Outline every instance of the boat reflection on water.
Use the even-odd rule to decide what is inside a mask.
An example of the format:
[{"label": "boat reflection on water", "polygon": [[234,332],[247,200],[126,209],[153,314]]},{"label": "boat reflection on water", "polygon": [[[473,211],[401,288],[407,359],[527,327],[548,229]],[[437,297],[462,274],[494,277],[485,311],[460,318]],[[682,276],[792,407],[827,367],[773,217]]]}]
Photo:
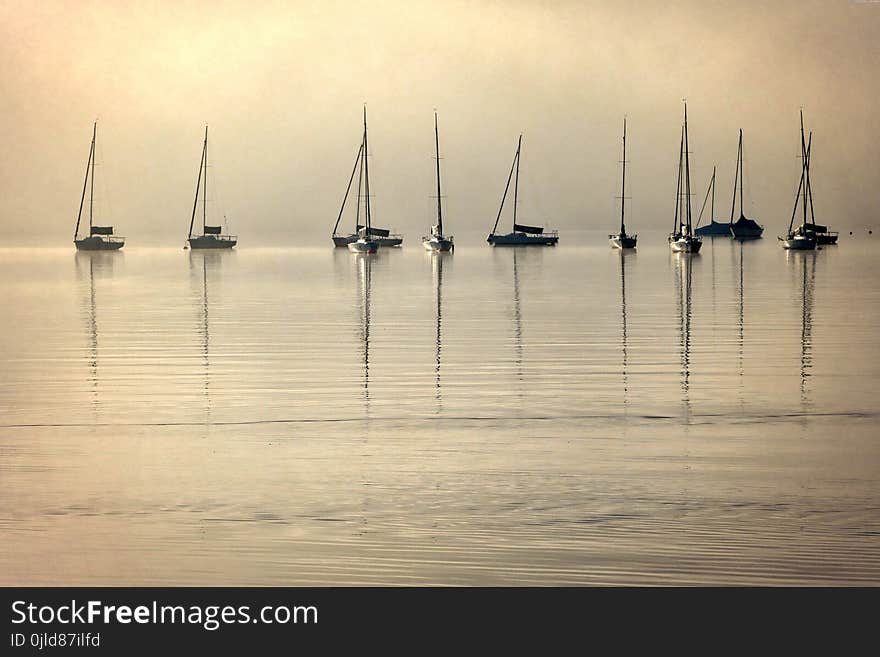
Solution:
[{"label": "boat reflection on water", "polygon": [[[515,362],[517,373],[517,378],[521,385],[523,380],[523,345],[522,322],[521,302],[518,269],[518,256],[519,248],[513,248],[513,303],[514,337],[514,346],[516,351]],[[522,386],[520,386],[520,394],[522,394]]]},{"label": "boat reflection on water", "polygon": [[435,297],[436,332],[435,341],[435,385],[436,389],[435,396],[437,403],[437,414],[442,414],[441,373],[442,339],[442,298],[443,276],[444,264],[447,258],[444,251],[432,251],[431,255]]},{"label": "boat reflection on water", "polygon": [[370,407],[369,384],[369,377],[371,302],[371,273],[373,258],[366,254],[358,253],[356,261],[359,293],[360,335],[362,346],[363,376],[362,384],[366,415],[369,416]]},{"label": "boat reflection on water", "polygon": [[88,380],[91,393],[91,404],[96,420],[101,407],[99,391],[99,337],[96,280],[112,277],[115,261],[124,257],[123,253],[117,250],[101,251],[92,251],[80,250],[75,253],[75,268],[78,281],[83,292],[83,313],[86,319],[88,350],[88,363],[89,369]]},{"label": "boat reflection on water", "polygon": [[808,406],[811,402],[808,386],[813,363],[812,314],[813,306],[817,255],[816,251],[787,251],[787,262],[793,266],[793,271],[796,275],[796,282],[801,288],[801,334],[800,383],[801,401],[803,405]]},{"label": "boat reflection on water", "polygon": [[737,287],[739,297],[738,302],[738,368],[740,381],[741,395],[742,391],[744,371],[744,269],[744,244],[743,240],[738,240],[739,252],[739,261],[738,272],[739,278]]},{"label": "boat reflection on water", "polygon": [[627,344],[627,317],[626,294],[626,267],[627,259],[631,257],[635,257],[635,252],[630,252],[620,249],[620,271],[621,293],[621,348],[622,364],[621,368],[623,391],[623,403],[624,415],[626,416],[628,408],[628,388],[627,367],[628,363]]},{"label": "boat reflection on water", "polygon": [[205,409],[205,421],[208,425],[211,421],[212,405],[210,383],[211,357],[210,349],[211,345],[209,320],[211,315],[212,296],[210,292],[211,281],[217,282],[223,259],[227,257],[235,257],[234,251],[210,250],[199,250],[189,250],[189,264],[191,279],[194,283],[193,302],[198,312],[198,323],[197,328],[200,338],[200,346],[203,374],[203,393]]},{"label": "boat reflection on water", "polygon": [[675,275],[678,295],[680,360],[681,368],[681,388],[686,420],[690,417],[690,376],[691,372],[690,353],[692,308],[692,258],[686,254],[681,254],[676,257]]}]

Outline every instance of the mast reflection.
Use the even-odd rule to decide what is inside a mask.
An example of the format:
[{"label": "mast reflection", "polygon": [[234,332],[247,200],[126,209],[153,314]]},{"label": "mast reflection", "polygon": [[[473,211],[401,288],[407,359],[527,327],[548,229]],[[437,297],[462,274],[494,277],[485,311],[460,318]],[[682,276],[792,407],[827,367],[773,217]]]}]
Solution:
[{"label": "mast reflection", "polygon": [[513,297],[514,303],[513,307],[514,327],[514,344],[516,352],[515,361],[517,372],[517,378],[521,383],[523,379],[523,352],[521,303],[519,283],[518,266],[517,262],[519,249],[518,247],[513,247]]},{"label": "mast reflection", "polygon": [[112,275],[114,263],[117,257],[122,257],[122,253],[118,251],[77,251],[75,255],[75,267],[77,278],[83,288],[87,286],[84,307],[84,313],[86,318],[88,351],[88,365],[89,369],[88,382],[91,394],[91,405],[96,417],[101,407],[99,389],[99,330],[97,318],[97,303],[96,280],[104,275]]},{"label": "mast reflection", "polygon": [[678,303],[680,326],[680,341],[681,387],[686,416],[690,415],[690,351],[692,304],[692,258],[686,254],[681,254],[677,257],[677,265],[675,269],[678,292]]},{"label": "mast reflection", "polygon": [[371,271],[373,258],[363,254],[356,254],[359,291],[359,307],[361,324],[360,335],[362,344],[363,362],[363,398],[365,402],[365,408],[368,415],[370,398],[369,393],[369,362],[371,307]]},{"label": "mast reflection", "polygon": [[812,314],[814,295],[814,290],[817,252],[815,251],[793,253],[792,255],[798,258],[801,271],[802,320],[801,343],[801,364],[800,368],[801,396],[802,403],[809,404],[808,380],[811,376],[811,371],[813,367]]},{"label": "mast reflection", "polygon": [[435,344],[436,348],[435,355],[435,388],[436,386],[435,398],[438,403],[437,411],[438,415],[442,410],[441,377],[442,333],[442,293],[444,260],[447,258],[444,252],[436,251],[431,253],[435,293],[436,333]]},{"label": "mast reflection", "polygon": [[628,388],[627,367],[628,363],[627,342],[627,313],[626,290],[626,262],[629,257],[636,254],[621,249],[619,254],[620,260],[621,302],[621,338],[622,360],[622,374],[624,414],[626,414],[628,402]]},{"label": "mast reflection", "polygon": [[194,304],[198,311],[198,330],[203,373],[203,380],[202,391],[204,399],[206,422],[210,422],[213,407],[211,393],[211,348],[210,319],[212,304],[212,297],[209,289],[210,285],[209,280],[216,279],[222,263],[222,258],[233,255],[232,251],[228,253],[211,250],[188,250],[190,270],[194,280],[198,280],[198,292],[194,299]]}]

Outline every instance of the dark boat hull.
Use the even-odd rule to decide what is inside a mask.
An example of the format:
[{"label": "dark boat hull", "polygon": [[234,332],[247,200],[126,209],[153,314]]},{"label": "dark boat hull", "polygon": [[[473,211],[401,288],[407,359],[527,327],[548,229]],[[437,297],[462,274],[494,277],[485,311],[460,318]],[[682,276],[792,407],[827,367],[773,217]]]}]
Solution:
[{"label": "dark boat hull", "polygon": [[90,251],[111,251],[121,249],[124,245],[124,238],[115,236],[92,235],[89,237],[74,241],[77,250]]},{"label": "dark boat hull", "polygon": [[[391,235],[384,237],[379,237],[374,235],[372,238],[380,247],[397,247],[402,245],[403,239],[403,235]],[[333,242],[335,247],[346,247],[350,244],[357,242],[359,238],[359,234],[352,234],[348,235],[336,235],[330,236]]]},{"label": "dark boat hull", "polygon": [[558,235],[554,233],[532,234],[517,232],[513,232],[508,234],[489,234],[486,241],[491,245],[496,246],[525,246],[529,245],[546,246],[555,246],[558,241]]},{"label": "dark boat hull", "polygon": [[237,238],[230,236],[203,235],[187,239],[191,249],[229,249],[233,247],[237,244]]}]

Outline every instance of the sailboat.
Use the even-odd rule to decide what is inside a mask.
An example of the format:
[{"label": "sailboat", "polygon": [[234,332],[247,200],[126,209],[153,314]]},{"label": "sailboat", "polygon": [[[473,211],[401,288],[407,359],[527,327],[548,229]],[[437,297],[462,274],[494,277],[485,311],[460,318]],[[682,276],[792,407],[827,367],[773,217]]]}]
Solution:
[{"label": "sailboat", "polygon": [[[699,236],[720,237],[730,237],[730,225],[724,223],[716,222],[714,212],[715,189],[716,177],[716,167],[713,165],[713,171],[698,219],[697,226],[694,233]],[[710,224],[704,226],[700,226],[706,205],[711,197],[710,212]]]},{"label": "sailboat", "polygon": [[[517,212],[519,168],[522,138],[520,134],[516,151],[493,230],[487,237],[487,242],[493,246],[504,245],[556,245],[558,241],[558,231],[545,231],[543,227],[521,225],[516,222]],[[513,231],[507,234],[500,234],[496,233],[514,171],[515,173],[513,211]]]},{"label": "sailboat", "polygon": [[[805,143],[802,111],[801,114],[802,171],[788,230],[786,237],[779,236],[778,239],[785,250],[811,250],[816,248],[818,243],[817,228],[827,232],[827,227],[815,225],[812,207],[812,199],[809,184],[809,173],[812,133],[810,133],[809,140]],[[802,205],[802,222],[800,226],[794,228],[794,221],[799,205]],[[809,222],[808,219],[808,199],[809,203]]]},{"label": "sailboat", "polygon": [[[836,245],[838,241],[838,233],[834,231],[829,231],[828,226],[816,224],[813,207],[813,202],[810,173],[809,158],[807,158],[808,165],[806,171],[806,188],[805,195],[809,198],[810,216],[811,220],[809,227],[816,235],[817,245]],[[803,141],[803,117],[801,112],[802,143]]]},{"label": "sailboat", "polygon": [[443,231],[442,213],[441,190],[439,157],[439,138],[437,116],[437,112],[434,112],[435,126],[436,168],[437,198],[437,224],[431,227],[431,235],[422,237],[423,246],[429,251],[442,252],[448,252],[454,250],[454,242],[452,236],[444,236]]},{"label": "sailboat", "polygon": [[609,235],[609,241],[614,248],[625,249],[635,248],[637,244],[637,235],[628,235],[626,232],[624,218],[625,214],[624,210],[625,206],[625,175],[626,153],[626,118],[624,118],[623,137],[622,181],[621,206],[621,218],[620,229],[618,234]]},{"label": "sailboat", "polygon": [[[207,177],[208,155],[208,128],[206,125],[193,208],[187,241],[191,249],[226,249],[234,247],[237,243],[237,236],[223,234],[221,226],[207,225],[206,211],[207,207]],[[202,192],[202,211],[203,217],[202,234],[193,236],[194,223],[198,206],[200,188]]]},{"label": "sailboat", "polygon": [[[368,154],[368,141],[366,117],[366,110],[364,107],[364,125],[361,154],[361,163],[364,185],[365,215],[365,226],[358,226],[357,239],[350,241],[347,245],[350,251],[360,253],[372,254],[376,253],[379,247],[379,241],[374,238],[374,233],[371,226],[371,211],[369,174],[367,152]],[[359,181],[359,193],[360,191],[360,179]]]},{"label": "sailboat", "polygon": [[[669,235],[668,241],[673,252],[698,253],[702,245],[702,239],[692,233],[691,193],[689,163],[687,117],[687,107],[685,102],[684,109],[684,120],[680,145],[679,170],[677,184],[677,194],[673,233]],[[682,166],[684,170],[684,176],[682,176]],[[682,196],[686,197],[683,204]]]},{"label": "sailboat", "polygon": [[[740,128],[739,135],[738,145],[737,168],[735,177],[730,222],[730,233],[735,239],[739,240],[760,239],[765,229],[757,222],[744,216],[743,195],[743,142],[742,131]],[[733,221],[737,192],[737,181],[739,188],[739,194],[740,216],[735,222]]]},{"label": "sailboat", "polygon": [[[112,226],[98,226],[93,224],[94,181],[96,149],[96,130],[97,122],[93,126],[93,132],[81,199],[75,228],[74,241],[77,250],[87,250],[91,251],[104,250],[118,250],[124,246],[125,238],[120,236],[114,235]],[[86,189],[90,189],[89,218],[89,235],[82,238],[78,237],[84,204]]]},{"label": "sailboat", "polygon": [[[350,246],[366,236],[368,240],[375,243],[377,247],[392,247],[401,246],[403,242],[403,234],[394,234],[388,229],[374,227],[368,222],[371,218],[370,205],[370,193],[368,171],[368,147],[366,119],[366,110],[364,106],[364,129],[361,144],[355,162],[350,179],[331,237],[333,242],[336,247]],[[338,234],[339,226],[356,172],[358,173],[358,194],[355,232],[348,234]],[[360,224],[360,201],[362,188],[365,195],[365,224]],[[350,250],[362,250],[358,248]]]}]

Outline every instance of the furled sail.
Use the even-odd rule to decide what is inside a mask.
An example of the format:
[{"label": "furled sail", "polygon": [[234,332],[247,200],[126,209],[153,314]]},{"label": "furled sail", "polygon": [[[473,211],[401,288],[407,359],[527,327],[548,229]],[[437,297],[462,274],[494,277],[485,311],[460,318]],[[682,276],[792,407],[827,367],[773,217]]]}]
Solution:
[{"label": "furled sail", "polygon": [[218,235],[222,234],[222,227],[218,226],[210,226],[206,225],[204,228],[204,234],[209,235]]},{"label": "furled sail", "polygon": [[544,229],[541,227],[530,226],[518,224],[514,224],[514,232],[522,232],[532,234],[542,234]]},{"label": "furled sail", "polygon": [[91,235],[113,235],[113,226],[92,226],[90,232]]}]

